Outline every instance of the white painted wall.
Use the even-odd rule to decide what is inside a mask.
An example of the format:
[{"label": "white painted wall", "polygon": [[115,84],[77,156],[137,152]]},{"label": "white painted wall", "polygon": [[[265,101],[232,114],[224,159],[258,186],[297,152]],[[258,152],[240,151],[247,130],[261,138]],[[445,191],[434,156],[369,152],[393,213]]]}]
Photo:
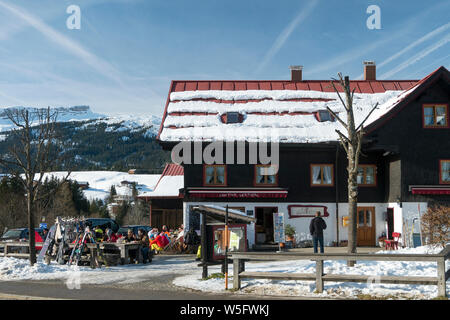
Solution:
[{"label": "white painted wall", "polygon": [[[278,212],[283,212],[285,215],[285,223],[293,226],[296,230],[298,236],[297,239],[302,240],[311,239],[309,232],[309,225],[312,218],[310,217],[289,219],[288,208],[289,205],[317,205],[326,206],[330,215],[324,218],[328,228],[324,231],[324,240],[326,246],[331,245],[331,241],[336,241],[336,203],[281,203],[273,202],[269,203],[241,202],[185,202],[183,205],[183,217],[184,225],[188,228],[188,209],[189,205],[208,204],[222,206],[245,207],[246,210],[253,210],[255,215],[255,207],[278,207]],[[412,219],[419,217],[418,208],[420,204],[420,211],[422,216],[427,209],[427,203],[423,202],[419,203],[415,202],[413,203],[403,202],[401,207],[396,203],[357,203],[361,207],[375,207],[375,241],[374,245],[378,245],[378,238],[383,232],[387,234],[386,212],[388,207],[394,208],[394,231],[404,234],[404,221],[412,221]],[[342,227],[342,217],[348,215],[348,203],[339,203],[339,241],[344,240],[348,240],[348,227]],[[255,242],[255,228],[254,224],[247,225],[247,235],[250,248]],[[417,218],[415,223],[417,232],[419,231],[419,222]],[[405,240],[401,239],[402,245]]]}]

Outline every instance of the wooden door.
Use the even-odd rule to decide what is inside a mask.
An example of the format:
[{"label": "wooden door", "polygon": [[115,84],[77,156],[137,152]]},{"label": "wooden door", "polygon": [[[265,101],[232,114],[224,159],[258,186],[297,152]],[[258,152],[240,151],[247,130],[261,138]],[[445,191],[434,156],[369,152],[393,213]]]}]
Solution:
[{"label": "wooden door", "polygon": [[376,246],[375,239],[375,207],[357,207],[357,246]]}]

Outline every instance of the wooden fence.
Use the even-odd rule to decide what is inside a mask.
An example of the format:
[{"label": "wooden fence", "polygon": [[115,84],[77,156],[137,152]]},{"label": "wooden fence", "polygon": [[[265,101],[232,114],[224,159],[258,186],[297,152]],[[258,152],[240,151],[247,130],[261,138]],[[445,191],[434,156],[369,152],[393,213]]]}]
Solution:
[{"label": "wooden fence", "polygon": [[[446,296],[446,282],[450,276],[450,269],[446,272],[445,262],[450,256],[449,246],[437,254],[349,254],[342,253],[326,254],[317,254],[286,252],[276,253],[263,253],[253,252],[233,253],[229,259],[233,259],[233,285],[234,289],[241,289],[241,279],[251,278],[256,279],[291,280],[316,281],[316,291],[320,293],[324,291],[324,282],[365,282],[376,281],[377,283],[404,284],[437,285],[438,296]],[[338,274],[325,274],[323,265],[326,260],[362,261],[428,261],[437,263],[437,277],[401,276],[386,276]],[[245,271],[245,262],[250,260],[265,261],[307,260],[316,261],[316,273],[294,273],[272,272],[251,272]]]},{"label": "wooden fence", "polygon": [[[100,243],[99,246],[100,250],[102,250],[106,247],[113,247],[118,249],[120,253],[121,264],[130,264],[130,250],[135,250],[136,254],[136,259],[139,263],[143,263],[143,259],[141,251],[142,245],[138,243]],[[29,258],[29,242],[0,242],[0,256],[6,257],[25,258]],[[89,243],[90,244],[86,244],[87,249],[89,249],[90,253],[90,258],[98,255],[97,249],[97,245]],[[150,263],[153,256],[151,252],[149,252],[149,261]],[[43,243],[36,243],[36,246],[42,247]],[[71,250],[74,246],[74,244],[70,244],[69,247]],[[69,258],[65,256],[67,259]]]}]

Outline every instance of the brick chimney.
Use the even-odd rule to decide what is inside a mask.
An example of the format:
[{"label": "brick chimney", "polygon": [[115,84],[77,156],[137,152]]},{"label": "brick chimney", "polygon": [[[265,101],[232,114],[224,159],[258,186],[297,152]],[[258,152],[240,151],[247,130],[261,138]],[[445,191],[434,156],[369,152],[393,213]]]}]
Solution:
[{"label": "brick chimney", "polygon": [[295,66],[290,66],[291,74],[291,81],[302,81],[302,72],[303,66],[297,65]]},{"label": "brick chimney", "polygon": [[374,61],[365,61],[363,62],[364,66],[364,80],[376,80],[376,65]]}]

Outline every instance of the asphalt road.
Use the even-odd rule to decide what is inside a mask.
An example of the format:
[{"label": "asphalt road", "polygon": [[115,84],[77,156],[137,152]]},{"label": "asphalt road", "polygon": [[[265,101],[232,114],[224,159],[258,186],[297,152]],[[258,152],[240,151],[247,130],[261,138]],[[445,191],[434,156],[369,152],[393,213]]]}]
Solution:
[{"label": "asphalt road", "polygon": [[149,284],[148,289],[143,289],[143,284],[138,288],[126,288],[108,286],[84,285],[79,289],[68,289],[66,285],[61,281],[0,281],[0,299],[21,299],[41,297],[43,298],[66,299],[99,300],[197,300],[206,300],[251,299],[256,299],[256,297],[230,294],[212,294],[180,289],[160,289],[156,286]]}]

